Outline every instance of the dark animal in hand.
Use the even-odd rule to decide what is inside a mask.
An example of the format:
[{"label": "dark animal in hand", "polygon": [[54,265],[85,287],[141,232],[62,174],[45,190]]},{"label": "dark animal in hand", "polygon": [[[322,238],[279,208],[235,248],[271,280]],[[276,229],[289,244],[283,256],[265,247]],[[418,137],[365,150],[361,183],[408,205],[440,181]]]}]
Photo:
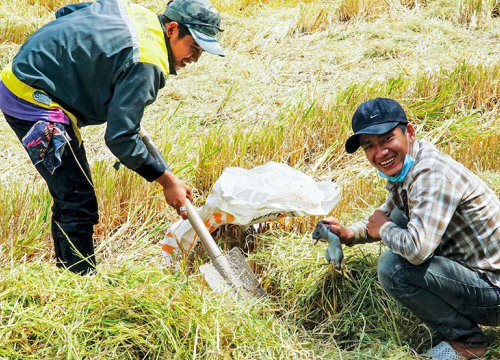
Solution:
[{"label": "dark animal in hand", "polygon": [[344,256],[343,254],[339,237],[330,231],[326,225],[323,222],[319,221],[314,230],[312,234],[312,239],[323,241],[329,244],[325,252],[325,256],[327,263],[331,262],[336,269],[340,270],[342,267],[342,263]]}]

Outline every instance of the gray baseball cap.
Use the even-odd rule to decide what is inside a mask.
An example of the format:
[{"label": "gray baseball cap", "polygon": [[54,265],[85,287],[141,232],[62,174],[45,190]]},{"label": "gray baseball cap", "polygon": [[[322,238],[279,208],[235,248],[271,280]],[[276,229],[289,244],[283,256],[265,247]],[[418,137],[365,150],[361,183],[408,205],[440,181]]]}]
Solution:
[{"label": "gray baseball cap", "polygon": [[225,56],[224,51],[215,38],[218,33],[224,31],[220,28],[221,18],[217,10],[206,0],[174,0],[167,5],[164,15],[174,21],[187,27],[197,44],[204,50],[210,53],[221,56]]}]

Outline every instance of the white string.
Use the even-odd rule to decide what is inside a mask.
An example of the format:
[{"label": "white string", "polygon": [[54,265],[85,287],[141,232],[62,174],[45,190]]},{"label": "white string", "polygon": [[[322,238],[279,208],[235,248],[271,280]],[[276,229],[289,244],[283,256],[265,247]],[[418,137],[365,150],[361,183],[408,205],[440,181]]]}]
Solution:
[{"label": "white string", "polygon": [[62,135],[70,149],[71,153],[72,153],[75,160],[82,172],[86,179],[92,187],[93,189],[94,187],[94,186],[92,182],[88,177],[85,172],[82,166],[78,160],[74,151],[70,143],[70,139],[67,137],[65,133],[61,131],[56,127],[54,127],[58,133],[59,131],[60,135]]}]

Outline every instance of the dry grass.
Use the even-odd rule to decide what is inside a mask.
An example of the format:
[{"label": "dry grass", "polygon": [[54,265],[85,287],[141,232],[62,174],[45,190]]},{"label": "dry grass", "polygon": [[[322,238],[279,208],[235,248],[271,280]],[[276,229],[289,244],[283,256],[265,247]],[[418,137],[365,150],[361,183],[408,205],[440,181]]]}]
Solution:
[{"label": "dry grass", "polygon": [[412,9],[426,3],[426,0],[341,0],[339,11],[339,20],[342,21],[350,21],[349,20],[362,18],[367,20],[374,19],[385,13],[398,9],[405,8]]},{"label": "dry grass", "polygon": [[[349,119],[356,105],[371,98],[382,96],[401,99],[411,116],[411,121],[418,125],[422,123],[422,128],[435,143],[455,141],[462,134],[478,142],[486,136],[491,137],[491,131],[485,132],[493,126],[493,132],[498,131],[495,115],[498,114],[499,67],[477,67],[463,63],[450,72],[446,71],[430,75],[424,74],[413,81],[402,78],[391,79],[387,82],[371,85],[354,84],[343,91],[333,95],[332,103],[320,105],[314,102],[309,104],[299,103],[285,108],[273,122],[256,125],[250,127],[246,124],[224,124],[205,133],[201,139],[197,164],[198,181],[195,186],[202,191],[208,190],[226,166],[246,166],[250,167],[270,161],[281,161],[310,172],[312,166],[316,171],[325,168],[325,164],[318,165],[318,160],[325,162],[328,169],[333,170],[345,163],[349,157],[343,153],[343,145],[349,134]],[[484,159],[489,168],[496,171],[499,165],[496,157],[487,155]],[[465,116],[463,122],[458,119],[463,114],[475,114]],[[326,148],[330,154],[326,158],[322,157]]]},{"label": "dry grass", "polygon": [[[286,162],[319,180],[334,179],[342,188],[342,200],[332,214],[348,224],[369,214],[386,197],[382,183],[360,153],[349,157],[342,149],[350,130],[350,116],[359,103],[375,96],[391,96],[402,103],[420,135],[468,166],[500,193],[499,107],[500,52],[498,45],[498,1],[394,0],[356,1],[214,0],[214,4],[224,13],[222,42],[229,55],[223,59],[203,55],[199,63],[169,79],[157,101],[148,108],[143,123],[177,174],[196,189],[197,203],[201,205],[216,178],[226,166],[254,167],[271,160]],[[197,272],[198,264],[207,259],[200,248],[176,275],[159,270],[159,243],[167,226],[178,217],[163,203],[160,190],[126,169],[113,170],[114,159],[102,142],[104,127],[88,128],[83,131],[98,198],[101,220],[95,231],[100,274],[93,278],[77,278],[54,268],[49,236],[50,197],[11,130],[0,121],[4,144],[0,159],[0,266],[0,358],[107,358],[111,357],[146,358],[200,357],[205,358],[414,358],[413,350],[429,346],[429,331],[382,292],[375,278],[376,257],[382,249],[375,245],[346,250],[347,264],[355,278],[349,281],[321,266],[323,246],[312,247],[308,234],[317,218],[289,219],[271,225],[276,230],[256,237],[251,258],[271,297],[262,304],[244,306],[216,297],[208,291]],[[0,64],[6,64],[33,30],[52,19],[53,12],[69,0],[0,2]],[[163,11],[164,3],[148,0],[140,2],[158,12]],[[492,360],[500,355],[498,345],[488,354]]]},{"label": "dry grass", "polygon": [[459,0],[458,15],[458,21],[472,27],[475,27],[482,23],[483,23],[493,16],[496,7],[498,10],[498,1],[494,0]]},{"label": "dry grass", "polygon": [[323,31],[331,27],[333,20],[332,15],[336,10],[336,8],[332,6],[332,3],[327,3],[325,4],[301,4],[299,10],[299,16],[295,27],[295,31],[301,33],[313,33],[317,31]]}]

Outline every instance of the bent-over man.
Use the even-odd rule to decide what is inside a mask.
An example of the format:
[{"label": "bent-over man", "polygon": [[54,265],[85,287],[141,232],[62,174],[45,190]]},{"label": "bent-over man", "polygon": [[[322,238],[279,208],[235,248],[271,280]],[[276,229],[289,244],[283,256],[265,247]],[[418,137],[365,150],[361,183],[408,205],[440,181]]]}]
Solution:
[{"label": "bent-over man", "polygon": [[98,0],[94,2],[69,5],[57,11],[56,19],[35,32],[22,46],[12,62],[2,71],[0,86],[0,107],[6,120],[26,149],[37,170],[46,182],[53,200],[51,225],[57,264],[79,274],[86,274],[94,269],[93,227],[98,221],[97,203],[90,171],[80,133],[79,127],[106,123],[105,143],[120,162],[150,182],[155,181],[161,185],[167,203],[176,209],[183,218],[187,217],[185,198],[191,199],[191,190],[148,152],[139,134],[140,124],[145,108],[155,100],[160,89],[165,86],[167,77],[192,62],[197,62],[203,51],[225,56],[215,37],[220,31],[221,18],[215,8],[206,0],[176,0],[169,2],[164,14],[158,15],[143,7],[124,0]]}]

